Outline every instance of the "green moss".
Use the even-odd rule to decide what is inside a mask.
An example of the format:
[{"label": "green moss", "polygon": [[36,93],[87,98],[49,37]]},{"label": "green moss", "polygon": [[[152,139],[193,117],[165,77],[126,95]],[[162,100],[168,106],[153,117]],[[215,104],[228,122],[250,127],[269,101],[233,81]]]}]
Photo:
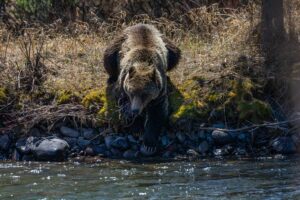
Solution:
[{"label": "green moss", "polygon": [[250,121],[254,123],[258,123],[266,120],[271,117],[271,108],[268,103],[253,97],[253,90],[255,90],[257,86],[255,86],[253,82],[249,79],[245,79],[243,80],[233,80],[231,90],[229,91],[227,97],[229,98],[225,101],[224,105],[228,113],[228,117],[235,118],[240,122],[245,120]]},{"label": "green moss", "polygon": [[70,103],[78,100],[79,99],[79,95],[76,94],[71,92],[71,91],[62,90],[57,93],[57,97],[56,101],[58,105]]},{"label": "green moss", "polygon": [[89,109],[90,108],[96,104],[103,104],[103,92],[100,90],[93,90],[91,91],[85,95],[81,102],[83,106],[84,106]]},{"label": "green moss", "polygon": [[8,93],[6,89],[5,88],[1,88],[0,86],[0,103],[5,103],[6,102],[8,98],[8,94],[6,93]]}]

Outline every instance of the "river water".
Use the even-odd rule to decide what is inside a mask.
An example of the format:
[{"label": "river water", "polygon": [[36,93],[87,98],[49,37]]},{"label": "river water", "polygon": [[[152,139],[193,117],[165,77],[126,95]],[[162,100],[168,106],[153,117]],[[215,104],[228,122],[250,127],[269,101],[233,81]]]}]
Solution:
[{"label": "river water", "polygon": [[146,163],[134,163],[127,161],[103,161],[91,164],[74,162],[60,163],[42,163],[36,162],[26,163],[4,162],[0,163],[0,199],[75,199],[191,199],[300,199],[300,158],[287,158],[277,157],[275,158],[263,158],[248,160],[214,160],[206,159],[195,161],[181,161]]}]

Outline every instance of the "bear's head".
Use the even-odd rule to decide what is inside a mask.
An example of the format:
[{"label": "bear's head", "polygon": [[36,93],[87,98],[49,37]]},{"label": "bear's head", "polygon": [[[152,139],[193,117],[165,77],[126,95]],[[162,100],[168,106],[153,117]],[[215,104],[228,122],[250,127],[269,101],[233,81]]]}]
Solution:
[{"label": "bear's head", "polygon": [[163,81],[159,71],[153,65],[146,62],[135,62],[127,71],[123,83],[123,89],[130,100],[131,110],[134,115],[141,114],[145,107],[153,100],[157,98],[160,94],[163,88]]}]

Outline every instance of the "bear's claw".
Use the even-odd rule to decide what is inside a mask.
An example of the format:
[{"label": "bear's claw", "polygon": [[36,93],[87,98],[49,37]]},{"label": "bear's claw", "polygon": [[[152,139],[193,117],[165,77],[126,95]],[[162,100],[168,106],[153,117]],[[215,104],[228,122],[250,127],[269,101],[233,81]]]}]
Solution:
[{"label": "bear's claw", "polygon": [[150,156],[156,153],[156,147],[150,147],[146,146],[143,144],[140,149],[141,153],[146,156]]}]

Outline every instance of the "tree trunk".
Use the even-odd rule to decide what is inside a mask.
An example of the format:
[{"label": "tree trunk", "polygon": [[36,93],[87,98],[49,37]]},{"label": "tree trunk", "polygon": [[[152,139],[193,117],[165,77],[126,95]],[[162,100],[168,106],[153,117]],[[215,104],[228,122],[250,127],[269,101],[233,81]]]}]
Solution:
[{"label": "tree trunk", "polygon": [[276,54],[276,48],[284,41],[285,37],[284,21],[283,0],[262,0],[262,33],[262,47],[267,57],[267,59],[271,59],[272,60]]}]

